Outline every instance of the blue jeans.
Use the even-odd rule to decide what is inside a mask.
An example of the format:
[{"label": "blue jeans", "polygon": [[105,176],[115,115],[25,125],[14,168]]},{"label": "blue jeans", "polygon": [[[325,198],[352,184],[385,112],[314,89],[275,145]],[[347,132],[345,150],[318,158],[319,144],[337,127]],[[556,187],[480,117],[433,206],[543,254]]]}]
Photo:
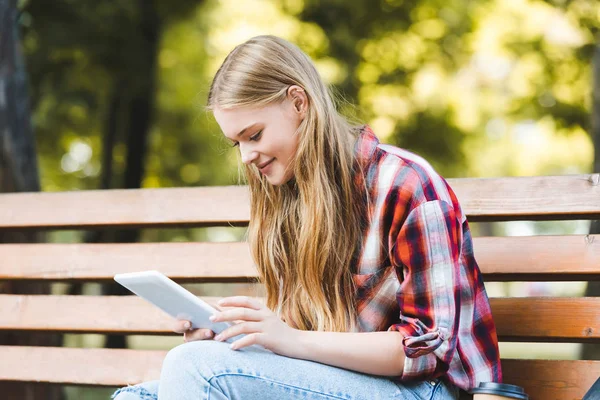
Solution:
[{"label": "blue jeans", "polygon": [[410,383],[402,383],[393,381],[384,377],[363,374],[314,362],[285,357],[257,348],[248,348],[236,351],[228,349],[229,344],[210,340],[185,343],[169,351],[163,363],[160,379],[120,389],[112,396],[116,400],[238,400],[274,400],[297,399],[332,400],[348,399],[355,400],[399,399],[422,400],[458,400],[458,390],[455,386],[442,380],[435,380]]}]

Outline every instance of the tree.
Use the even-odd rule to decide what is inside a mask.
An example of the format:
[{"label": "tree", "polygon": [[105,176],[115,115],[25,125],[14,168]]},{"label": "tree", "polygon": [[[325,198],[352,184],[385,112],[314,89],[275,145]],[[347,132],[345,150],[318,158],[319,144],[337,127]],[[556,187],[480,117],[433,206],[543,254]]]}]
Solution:
[{"label": "tree", "polygon": [[[383,1],[377,6],[368,0],[348,2],[329,1],[308,1],[300,16],[303,20],[315,22],[324,30],[329,44],[327,50],[330,55],[343,62],[346,73],[337,86],[344,96],[360,106],[363,118],[370,120],[383,120],[392,126],[389,141],[423,155],[435,165],[444,175],[457,176],[464,170],[465,159],[461,147],[467,133],[452,122],[453,109],[447,104],[432,104],[413,107],[408,113],[404,111],[405,99],[413,96],[410,86],[419,71],[428,64],[436,63],[449,73],[456,71],[467,54],[462,44],[475,27],[473,13],[467,12],[468,5],[461,1],[424,0],[417,2]],[[388,105],[384,111],[376,98],[389,98]],[[485,4],[489,0],[479,0],[478,5]],[[410,114],[405,119],[402,114]]]},{"label": "tree", "polygon": [[[140,58],[135,69],[128,69],[126,73],[117,77],[116,82],[131,82],[128,93],[120,93],[121,88],[114,86],[112,95],[114,102],[119,94],[127,96],[125,104],[126,110],[127,133],[126,144],[127,153],[123,188],[141,188],[144,175],[148,138],[154,108],[156,69],[157,55],[162,24],[157,12],[154,2],[139,1],[139,19],[135,31],[139,33],[127,40],[138,46]],[[138,242],[140,234],[138,230],[117,231],[116,242]],[[109,335],[105,345],[110,348],[126,348],[125,336],[121,335]],[[114,283],[106,286],[104,292],[110,295],[123,295],[129,292],[122,287]],[[109,141],[113,136],[109,122],[108,129],[105,133],[107,145],[104,150],[112,154]],[[112,158],[108,154],[104,156],[107,163],[112,162]],[[113,118],[109,113],[109,119]]]},{"label": "tree", "polygon": [[[36,51],[30,54],[35,63],[31,71],[38,90],[48,84],[56,90],[47,96],[38,91],[40,101],[51,96],[56,99],[57,109],[73,107],[93,115],[75,124],[78,134],[91,135],[85,130],[98,131],[103,129],[101,175],[97,189],[122,188],[141,188],[145,173],[149,132],[153,122],[156,92],[157,58],[163,27],[185,16],[189,9],[198,6],[196,1],[180,0],[175,4],[162,1],[104,2],[62,0],[51,3],[30,2],[25,9],[33,22],[27,34],[37,42]],[[135,242],[139,240],[139,230],[88,232],[83,239],[87,242],[115,241],[120,242]],[[107,347],[125,347],[125,338],[121,335],[110,335],[107,341]],[[125,149],[122,168],[116,168],[114,156],[115,148],[119,143]],[[112,284],[105,287],[108,294],[126,294],[122,287]],[[57,123],[45,127],[49,137],[56,137]],[[82,287],[77,283],[70,290],[71,294],[81,293]],[[68,124],[70,115],[66,115],[60,122]],[[93,84],[89,81],[90,73],[97,79]],[[48,65],[47,58],[58,61]],[[80,67],[87,71],[82,77]]]},{"label": "tree", "polygon": [[[27,77],[20,48],[17,18],[16,0],[0,0],[0,192],[27,192],[40,190],[34,140],[31,124],[28,96]],[[8,398],[29,399],[61,399],[60,388],[42,385],[1,383],[0,392]],[[61,346],[61,337],[57,335],[10,333],[0,335],[0,343],[15,345],[46,345]],[[48,294],[51,286],[43,283],[31,284],[5,282],[0,285],[0,293],[21,294]],[[0,243],[14,242],[19,243],[35,242],[43,240],[42,236],[36,233],[10,233],[0,232]]]}]

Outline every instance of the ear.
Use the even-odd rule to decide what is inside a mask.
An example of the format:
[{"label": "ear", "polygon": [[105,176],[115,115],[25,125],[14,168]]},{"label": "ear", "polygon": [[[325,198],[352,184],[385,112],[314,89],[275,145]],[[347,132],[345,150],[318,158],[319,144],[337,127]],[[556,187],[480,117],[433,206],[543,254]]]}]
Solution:
[{"label": "ear", "polygon": [[293,105],[296,112],[300,114],[303,119],[308,108],[308,98],[304,89],[297,85],[291,85],[287,91],[287,96]]}]

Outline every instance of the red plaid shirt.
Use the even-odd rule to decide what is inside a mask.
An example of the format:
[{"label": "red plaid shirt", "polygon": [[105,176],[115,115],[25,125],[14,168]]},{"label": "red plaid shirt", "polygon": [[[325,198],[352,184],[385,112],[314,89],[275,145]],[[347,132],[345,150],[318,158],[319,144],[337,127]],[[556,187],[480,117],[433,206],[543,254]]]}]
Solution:
[{"label": "red plaid shirt", "polygon": [[478,386],[479,382],[501,382],[502,377],[496,331],[481,273],[474,257],[471,233],[465,216],[453,191],[425,160],[403,149],[380,144],[369,127],[364,127],[356,145],[357,158],[364,169],[356,181],[365,182],[369,194],[368,221],[354,276],[357,289],[358,324],[361,331],[395,330],[403,335],[404,352],[406,356],[403,373],[399,380],[422,380],[446,376],[452,383],[465,390]]}]

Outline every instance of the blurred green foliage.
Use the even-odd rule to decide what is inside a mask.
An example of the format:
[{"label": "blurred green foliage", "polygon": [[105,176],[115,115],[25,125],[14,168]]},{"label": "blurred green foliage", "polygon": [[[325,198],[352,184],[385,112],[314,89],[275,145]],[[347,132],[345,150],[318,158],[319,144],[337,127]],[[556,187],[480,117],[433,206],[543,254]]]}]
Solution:
[{"label": "blurred green foliage", "polygon": [[[446,176],[481,176],[587,172],[592,162],[591,143],[585,133],[589,128],[590,94],[590,58],[600,24],[600,4],[588,1],[423,0],[412,2],[399,0],[355,1],[320,0],[252,1],[154,1],[160,32],[155,112],[152,121],[143,187],[156,187],[234,184],[238,182],[237,157],[222,141],[218,127],[203,108],[210,79],[223,58],[235,45],[256,34],[273,33],[295,42],[313,58],[322,74],[346,103],[341,105],[343,111],[371,124],[383,141],[405,147],[426,157]],[[41,164],[42,187],[48,191],[98,188],[101,169],[101,147],[111,96],[126,96],[146,62],[140,55],[140,1],[57,0],[52,2],[21,1],[23,41],[30,78],[34,121]],[[113,187],[119,187],[125,163],[125,132],[119,132],[115,148]],[[571,154],[564,154],[565,145],[571,148]]]}]

